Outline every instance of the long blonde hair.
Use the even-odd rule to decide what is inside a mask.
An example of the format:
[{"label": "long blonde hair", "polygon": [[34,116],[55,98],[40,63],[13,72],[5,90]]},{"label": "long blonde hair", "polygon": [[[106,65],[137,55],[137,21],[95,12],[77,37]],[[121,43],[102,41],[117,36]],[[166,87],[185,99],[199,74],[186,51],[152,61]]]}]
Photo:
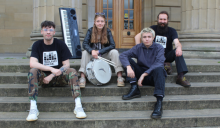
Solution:
[{"label": "long blonde hair", "polygon": [[[101,44],[105,44],[108,43],[107,34],[107,28],[106,24],[105,24],[102,30],[100,39],[101,43]],[[96,26],[95,25],[94,23],[92,31],[91,43],[98,43],[98,37],[97,39],[98,33],[97,35],[98,31],[98,30]],[[95,21],[97,17],[101,17],[104,18],[105,22],[106,20],[105,15],[95,15],[94,21]]]}]

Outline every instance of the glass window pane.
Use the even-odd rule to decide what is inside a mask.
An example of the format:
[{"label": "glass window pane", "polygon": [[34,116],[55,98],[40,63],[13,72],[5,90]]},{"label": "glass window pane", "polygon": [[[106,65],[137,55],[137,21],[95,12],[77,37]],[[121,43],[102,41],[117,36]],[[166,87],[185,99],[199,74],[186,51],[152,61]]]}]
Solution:
[{"label": "glass window pane", "polygon": [[134,9],[134,2],[133,1],[135,0],[130,0],[130,4],[129,2],[130,6],[130,9]]},{"label": "glass window pane", "polygon": [[129,19],[134,19],[133,16],[134,18],[134,13],[133,15],[134,11],[132,10],[130,10],[129,13]]},{"label": "glass window pane", "polygon": [[124,19],[128,19],[129,18],[128,15],[128,10],[124,10]]},{"label": "glass window pane", "polygon": [[105,12],[105,16],[107,19],[107,10],[103,10],[104,14]]},{"label": "glass window pane", "polygon": [[112,8],[112,0],[108,0],[108,8]]},{"label": "glass window pane", "polygon": [[107,0],[103,0],[103,8],[107,8]]},{"label": "glass window pane", "polygon": [[113,20],[108,20],[108,28],[111,29],[113,28],[112,21]]},{"label": "glass window pane", "polygon": [[124,9],[128,9],[128,0],[124,0]]},{"label": "glass window pane", "polygon": [[133,27],[134,23],[133,22],[135,21],[131,20],[129,22],[129,27],[130,29],[134,29],[134,25]]},{"label": "glass window pane", "polygon": [[124,20],[124,29],[128,29],[128,20]]},{"label": "glass window pane", "polygon": [[112,19],[112,10],[109,9],[108,12],[108,19]]}]

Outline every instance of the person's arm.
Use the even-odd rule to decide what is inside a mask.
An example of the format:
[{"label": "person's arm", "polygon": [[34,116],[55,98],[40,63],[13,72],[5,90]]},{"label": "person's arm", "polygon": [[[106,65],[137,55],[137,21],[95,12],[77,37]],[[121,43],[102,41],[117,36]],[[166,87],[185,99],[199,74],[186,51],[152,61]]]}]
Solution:
[{"label": "person's arm", "polygon": [[150,74],[152,70],[153,70],[159,67],[164,67],[165,58],[164,53],[164,48],[162,46],[161,44],[157,52],[156,58],[154,62],[151,66],[150,68],[149,66],[149,69],[145,71],[145,73]]},{"label": "person's arm", "polygon": [[182,56],[182,46],[178,39],[177,38],[173,40],[173,41],[175,45],[176,51],[176,55],[177,57]]},{"label": "person's arm", "polygon": [[100,54],[104,54],[108,52],[113,49],[115,49],[115,43],[110,29],[107,29],[107,37],[109,42],[109,46],[106,47],[99,50],[99,52]]},{"label": "person's arm", "polygon": [[88,30],[85,37],[82,45],[83,45],[83,47],[88,53],[92,54],[92,50],[94,50],[90,47],[89,43],[90,44],[92,32],[92,28],[88,29]]},{"label": "person's arm", "polygon": [[136,45],[141,43],[141,33],[138,33],[135,37],[135,41]]},{"label": "person's arm", "polygon": [[36,68],[43,71],[51,71],[55,68],[47,66],[46,66],[38,62],[38,59],[34,57],[30,57],[30,68]]}]

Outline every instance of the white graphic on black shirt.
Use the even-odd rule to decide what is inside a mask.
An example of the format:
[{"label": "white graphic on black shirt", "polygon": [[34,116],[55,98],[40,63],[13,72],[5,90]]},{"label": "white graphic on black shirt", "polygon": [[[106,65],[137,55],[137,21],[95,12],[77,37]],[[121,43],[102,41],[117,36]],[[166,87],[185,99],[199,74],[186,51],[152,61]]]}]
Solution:
[{"label": "white graphic on black shirt", "polygon": [[50,51],[48,52],[43,52],[43,65],[48,66],[58,66],[58,60],[57,51]]},{"label": "white graphic on black shirt", "polygon": [[165,49],[166,47],[167,41],[167,37],[163,36],[158,36],[157,34],[155,41],[155,42],[161,44]]}]

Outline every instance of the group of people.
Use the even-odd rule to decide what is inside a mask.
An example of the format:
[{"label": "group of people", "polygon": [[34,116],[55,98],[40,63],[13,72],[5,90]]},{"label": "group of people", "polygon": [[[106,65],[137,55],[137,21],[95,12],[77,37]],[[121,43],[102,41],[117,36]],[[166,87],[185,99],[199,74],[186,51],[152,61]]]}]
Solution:
[{"label": "group of people", "polygon": [[[131,87],[128,93],[122,96],[123,101],[141,97],[139,86],[146,85],[150,85],[155,87],[153,95],[156,97],[157,101],[150,118],[157,119],[162,118],[162,102],[165,95],[164,93],[165,87],[165,80],[166,76],[172,73],[171,63],[175,60],[178,75],[175,83],[185,87],[191,86],[184,76],[188,72],[187,67],[182,54],[182,47],[178,39],[178,36],[176,30],[168,26],[169,16],[166,11],[163,11],[158,14],[157,21],[158,19],[157,25],[154,25],[149,28],[144,28],[140,33],[135,36],[136,45],[132,48],[120,54],[115,48],[115,43],[110,29],[107,28],[105,14],[103,13],[95,13],[94,24],[88,31],[83,42],[83,48],[85,49],[82,53],[81,65],[79,70],[80,76],[79,80],[77,70],[70,68],[69,58],[71,57],[71,53],[64,42],[53,37],[55,34],[55,24],[51,21],[45,21],[41,23],[41,33],[44,39],[35,42],[32,47],[32,51],[30,59],[30,71],[28,74],[28,91],[30,103],[30,109],[29,114],[26,119],[28,121],[36,121],[38,118],[39,112],[37,108],[38,86],[46,87],[63,86],[68,84],[71,88],[72,95],[75,102],[75,107],[73,111],[77,118],[86,118],[87,116],[82,108],[81,99],[81,93],[80,88],[85,88],[86,82],[86,66],[92,57],[96,59],[101,55],[103,57],[112,61],[116,64],[115,71],[118,77],[117,82],[117,86],[121,87],[125,86],[125,80],[122,76],[122,72],[125,72],[126,76],[126,81],[130,83]],[[163,38],[163,42],[155,40]],[[131,58],[136,58],[138,62],[136,62]],[[173,41],[175,45],[175,49],[173,49]],[[51,58],[56,59],[56,61],[51,60]],[[50,60],[47,59],[49,56]]]}]

